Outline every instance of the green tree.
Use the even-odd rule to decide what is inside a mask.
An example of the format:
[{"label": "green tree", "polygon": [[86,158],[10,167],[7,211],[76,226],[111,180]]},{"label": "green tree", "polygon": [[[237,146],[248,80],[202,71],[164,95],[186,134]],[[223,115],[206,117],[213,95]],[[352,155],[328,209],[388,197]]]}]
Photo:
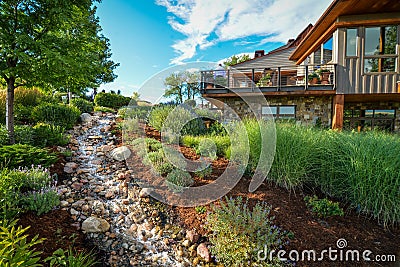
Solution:
[{"label": "green tree", "polygon": [[177,104],[180,104],[189,99],[193,99],[199,94],[200,90],[200,82],[199,84],[200,77],[198,72],[183,71],[174,73],[173,73],[165,79],[164,84],[166,87],[165,91],[164,96],[168,98],[172,97]]},{"label": "green tree", "polygon": [[20,86],[38,86],[45,89],[76,92],[81,93],[89,88],[97,88],[101,83],[113,81],[116,77],[113,71],[119,65],[110,60],[111,53],[109,47],[109,40],[101,34],[101,29],[98,19],[95,14],[96,9],[93,5],[96,0],[65,0],[61,1],[49,0],[2,0],[0,4],[0,76],[7,89],[6,121],[10,142],[14,144],[14,89]]},{"label": "green tree", "polygon": [[239,56],[234,55],[232,56],[228,59],[223,62],[223,65],[226,67],[235,65],[251,59],[249,55],[247,54],[243,54]]}]

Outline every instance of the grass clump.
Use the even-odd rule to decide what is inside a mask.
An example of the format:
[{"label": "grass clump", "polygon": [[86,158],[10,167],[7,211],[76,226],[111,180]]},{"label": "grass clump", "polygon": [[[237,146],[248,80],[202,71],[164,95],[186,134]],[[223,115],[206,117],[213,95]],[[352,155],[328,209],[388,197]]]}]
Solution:
[{"label": "grass clump", "polygon": [[175,169],[169,173],[166,178],[166,183],[169,189],[176,193],[180,193],[184,191],[185,187],[187,187],[191,186],[194,182],[194,181],[189,173],[185,171],[179,169]]}]

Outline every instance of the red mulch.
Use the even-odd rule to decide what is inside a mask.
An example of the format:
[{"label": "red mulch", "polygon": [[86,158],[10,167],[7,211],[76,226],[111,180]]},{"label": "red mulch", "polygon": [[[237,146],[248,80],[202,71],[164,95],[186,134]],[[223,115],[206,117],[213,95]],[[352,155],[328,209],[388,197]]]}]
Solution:
[{"label": "red mulch", "polygon": [[[311,213],[305,205],[303,192],[293,193],[272,184],[264,183],[254,193],[249,193],[248,188],[251,177],[244,177],[227,196],[232,197],[240,196],[249,201],[249,206],[253,206],[257,203],[265,202],[272,206],[271,215],[275,217],[274,223],[284,230],[294,233],[294,238],[290,240],[290,244],[284,249],[288,252],[292,250],[314,250],[319,252],[330,247],[337,250],[336,243],[338,239],[343,238],[347,240],[348,246],[344,249],[364,251],[368,249],[372,251],[374,255],[396,255],[397,263],[368,263],[362,262],[358,263],[352,262],[298,262],[295,266],[399,266],[400,254],[400,228],[386,229],[375,220],[356,213],[353,209],[345,208],[345,215],[332,217],[322,220]],[[180,224],[188,229],[196,229],[199,234],[207,236],[207,231],[204,227],[206,219],[206,213],[200,214],[193,208],[174,207],[175,214]],[[214,181],[224,170],[229,162],[224,159],[213,160],[213,173],[211,179],[202,179],[195,177],[195,187]],[[180,148],[186,158],[196,159],[195,152],[189,148]],[[159,139],[159,134],[148,126],[146,130],[148,137]],[[206,211],[212,211],[209,204]],[[146,172],[142,175],[150,175],[150,172]]]}]

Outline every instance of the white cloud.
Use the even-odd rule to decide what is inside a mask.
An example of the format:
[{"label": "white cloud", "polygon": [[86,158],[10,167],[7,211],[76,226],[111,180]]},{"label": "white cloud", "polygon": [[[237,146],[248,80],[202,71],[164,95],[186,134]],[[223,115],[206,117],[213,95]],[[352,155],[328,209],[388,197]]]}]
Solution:
[{"label": "white cloud", "polygon": [[333,0],[304,0],[300,1],[286,0],[171,0],[155,0],[158,5],[166,7],[168,12],[172,15],[169,19],[169,23],[173,29],[185,35],[184,39],[178,41],[172,46],[178,56],[171,60],[171,64],[178,64],[195,56],[199,49],[203,50],[222,41],[235,41],[240,44],[242,38],[253,36],[257,36],[264,37],[260,45],[267,42],[281,42],[285,43],[288,39],[296,37],[309,23],[314,23]]}]

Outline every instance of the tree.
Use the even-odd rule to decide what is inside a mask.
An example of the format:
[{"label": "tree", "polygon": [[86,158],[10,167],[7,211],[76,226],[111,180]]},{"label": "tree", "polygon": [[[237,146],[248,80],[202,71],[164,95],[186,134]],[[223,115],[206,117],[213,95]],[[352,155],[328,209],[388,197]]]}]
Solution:
[{"label": "tree", "polygon": [[93,5],[95,0],[65,0],[61,1],[47,0],[2,0],[0,4],[0,76],[7,87],[6,121],[10,142],[14,144],[14,89],[20,86],[39,86],[45,89],[75,92],[80,93],[90,88],[97,88],[101,83],[113,81],[116,77],[113,71],[118,65],[109,59],[111,55],[109,47],[109,40],[100,33],[99,19],[95,15],[96,9]]},{"label": "tree", "polygon": [[223,62],[223,65],[226,67],[235,65],[251,59],[249,55],[247,54],[243,54],[239,56],[234,55],[228,59]]},{"label": "tree", "polygon": [[184,71],[180,72],[173,73],[165,79],[164,84],[167,88],[165,90],[164,97],[173,97],[176,103],[179,104],[183,103],[187,99],[193,99],[200,93],[199,73],[195,72]]}]

